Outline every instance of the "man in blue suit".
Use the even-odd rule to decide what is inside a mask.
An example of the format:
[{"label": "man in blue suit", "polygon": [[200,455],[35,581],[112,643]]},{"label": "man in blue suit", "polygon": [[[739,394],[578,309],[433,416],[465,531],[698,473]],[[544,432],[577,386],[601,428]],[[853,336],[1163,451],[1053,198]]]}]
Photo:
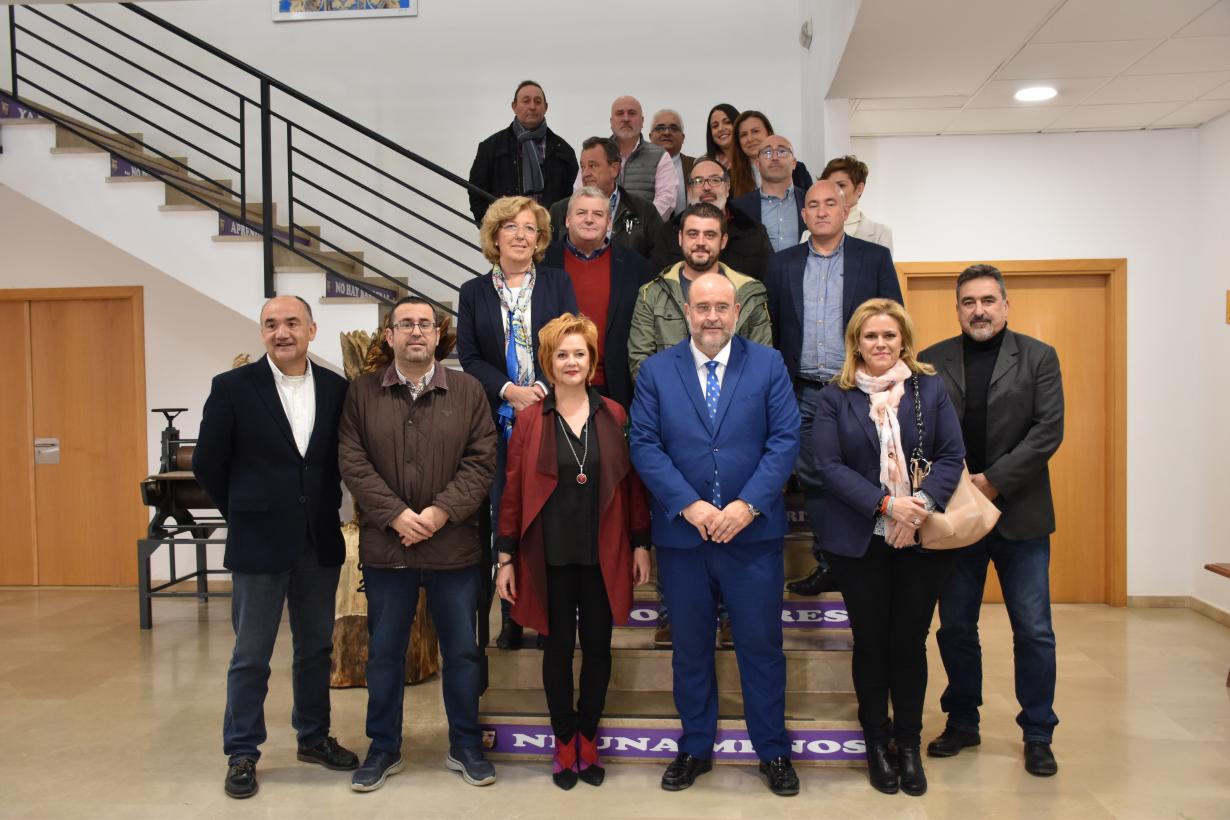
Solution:
[{"label": "man in blue suit", "polygon": [[267,692],[271,658],[285,604],[289,608],[294,654],[292,669],[294,700],[291,721],[298,733],[298,759],[341,771],[357,768],[358,758],[331,738],[329,684],[336,589],[345,552],[339,517],[341,497],[338,457],[338,426],[348,386],[344,377],[310,363],[306,351],[317,330],[306,301],[293,295],[271,298],[261,310],[261,334],[268,354],[255,362],[215,377],[204,410],[192,463],[195,475],[228,523],[224,565],[233,574],[232,620],[236,638],[227,678],[227,699],[223,730],[229,769],[223,786],[230,797],[246,799],[258,791],[255,769],[266,734],[263,706]]},{"label": "man in blue suit", "polygon": [[816,537],[812,549],[818,565],[809,576],[789,583],[786,588],[798,595],[815,595],[835,588],[819,548],[822,485],[811,450],[811,430],[820,391],[841,369],[844,358],[844,330],[854,310],[869,298],[889,298],[901,303],[903,298],[889,249],[845,234],[844,227],[849,209],[841,189],[833,181],[823,180],[811,185],[805,197],[802,215],[811,236],[808,241],[775,254],[768,263],[765,279],[774,346],[780,351],[792,378],[802,420],[801,449],[797,472],[803,490],[809,523]]},{"label": "man in blue suit", "polygon": [[[655,500],[652,509],[653,542],[658,548],[659,579],[672,613],[674,696],[683,727],[676,757],[661,778],[664,790],[683,790],[711,768],[718,709],[713,630],[719,596],[725,600],[731,620],[748,732],[771,790],[778,795],[797,795],[800,785],[789,758],[790,741],[785,728],[785,659],[782,649],[783,536],[788,532],[782,491],[799,452],[799,416],[786,369],[778,352],[733,335],[740,308],[731,281],[721,274],[707,273],[693,280],[684,309],[692,337],[646,360],[639,371],[631,414],[630,446],[633,464]],[[720,233],[720,219],[697,220]]]}]

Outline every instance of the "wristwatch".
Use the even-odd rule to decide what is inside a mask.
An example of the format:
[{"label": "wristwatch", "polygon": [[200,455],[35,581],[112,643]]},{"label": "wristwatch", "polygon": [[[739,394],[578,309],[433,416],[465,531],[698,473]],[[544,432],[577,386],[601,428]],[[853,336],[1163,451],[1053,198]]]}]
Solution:
[{"label": "wristwatch", "polygon": [[753,505],[745,500],[744,501],[753,520],[761,514],[759,510]]}]

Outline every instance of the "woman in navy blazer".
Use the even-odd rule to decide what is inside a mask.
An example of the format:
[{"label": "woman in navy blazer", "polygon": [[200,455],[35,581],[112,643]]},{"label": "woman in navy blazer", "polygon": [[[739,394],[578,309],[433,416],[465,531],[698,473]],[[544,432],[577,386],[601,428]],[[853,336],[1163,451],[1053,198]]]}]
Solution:
[{"label": "woman in navy blazer", "polygon": [[[812,431],[814,456],[824,487],[819,545],[828,555],[851,622],[854,643],[852,671],[866,743],[871,784],[881,792],[920,795],[927,789],[920,754],[921,724],[927,677],[926,638],[940,591],[951,565],[952,552],[926,552],[917,545],[918,528],[931,510],[943,508],[956,487],[963,466],[964,448],[960,425],[942,380],[930,366],[918,361],[911,320],[901,305],[890,299],[869,299],[853,312],[845,332],[845,364],[840,375],[821,391]],[[912,485],[909,462],[917,444],[916,393],[923,426],[922,455],[932,463],[919,488]],[[888,751],[893,740],[899,755],[899,773]]]},{"label": "woman in navy blazer", "polygon": [[[485,388],[500,435],[498,441],[495,479],[490,492],[493,522],[499,521],[499,506],[505,483],[507,445],[516,413],[542,400],[548,391],[538,364],[539,330],[549,321],[565,313],[578,313],[575,295],[569,276],[561,269],[540,266],[551,237],[549,212],[529,197],[511,196],[498,199],[487,209],[479,229],[483,254],[492,265],[491,273],[464,283],[458,295],[457,352],[463,370],[478,379]],[[504,602],[502,628],[496,644],[501,648],[521,648],[522,628],[510,619]]]}]

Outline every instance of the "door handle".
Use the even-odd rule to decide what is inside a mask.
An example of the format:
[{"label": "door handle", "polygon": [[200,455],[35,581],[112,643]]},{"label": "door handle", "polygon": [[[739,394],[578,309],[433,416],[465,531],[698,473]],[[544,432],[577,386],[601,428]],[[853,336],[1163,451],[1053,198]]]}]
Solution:
[{"label": "door handle", "polygon": [[34,460],[35,464],[60,464],[60,440],[56,437],[39,437],[34,439]]}]

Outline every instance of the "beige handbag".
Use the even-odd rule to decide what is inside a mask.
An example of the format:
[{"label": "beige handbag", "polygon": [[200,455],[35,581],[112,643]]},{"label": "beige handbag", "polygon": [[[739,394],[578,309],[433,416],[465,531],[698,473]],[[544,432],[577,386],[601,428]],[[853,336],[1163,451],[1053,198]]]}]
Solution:
[{"label": "beige handbag", "polygon": [[[967,467],[963,465],[962,473],[955,489],[944,510],[930,513],[919,528],[920,545],[927,550],[944,550],[966,547],[976,542],[992,531],[1000,516],[1000,510],[973,484]],[[925,459],[922,452],[923,428],[919,382],[916,374],[913,378],[916,428],[918,440],[911,458],[912,487],[919,489],[923,480],[930,472],[931,462]]]}]

